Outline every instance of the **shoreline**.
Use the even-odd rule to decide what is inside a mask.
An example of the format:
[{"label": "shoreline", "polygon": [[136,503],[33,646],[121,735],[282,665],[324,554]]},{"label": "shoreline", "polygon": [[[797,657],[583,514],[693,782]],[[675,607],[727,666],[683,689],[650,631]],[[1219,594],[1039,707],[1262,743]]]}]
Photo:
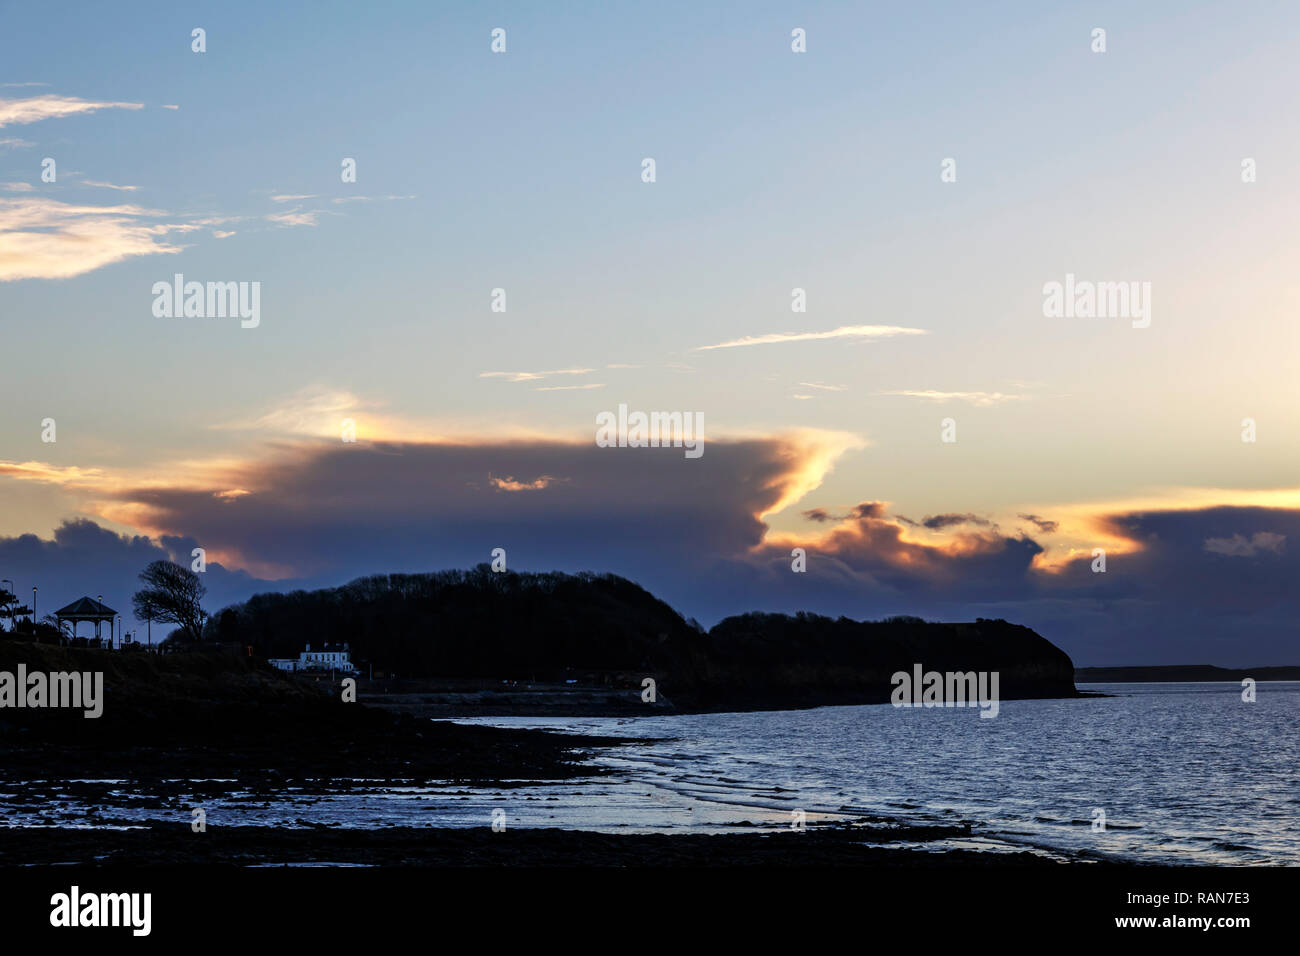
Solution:
[{"label": "shoreline", "polygon": [[0,842],[0,867],[45,866],[72,861],[99,866],[165,866],[185,863],[212,866],[522,867],[573,866],[624,867],[690,866],[694,867],[765,866],[802,867],[1047,867],[1064,865],[1030,850],[999,852],[959,848],[928,849],[890,845],[970,838],[969,827],[901,827],[885,832],[845,826],[823,827],[811,825],[804,831],[749,833],[621,834],[568,829],[518,828],[495,832],[490,828],[400,827],[372,830],[347,828],[215,827],[196,835],[187,824],[155,821],[150,827],[129,830],[9,829]]},{"label": "shoreline", "polygon": [[[823,707],[889,705],[890,695],[854,692],[823,692],[794,695],[756,695],[736,696],[705,705],[690,698],[670,697],[658,693],[655,703],[643,702],[640,688],[613,688],[587,684],[569,685],[545,682],[520,683],[516,686],[502,686],[501,682],[486,680],[357,680],[359,702],[396,714],[430,719],[545,717],[570,718],[605,717],[646,717],[695,714],[745,713],[808,710]],[[1002,696],[1001,701],[1048,699],[1087,699],[1109,696],[1095,691],[1076,690],[1071,695],[1046,694],[1039,696]],[[297,678],[308,683],[317,683],[309,678]]]}]

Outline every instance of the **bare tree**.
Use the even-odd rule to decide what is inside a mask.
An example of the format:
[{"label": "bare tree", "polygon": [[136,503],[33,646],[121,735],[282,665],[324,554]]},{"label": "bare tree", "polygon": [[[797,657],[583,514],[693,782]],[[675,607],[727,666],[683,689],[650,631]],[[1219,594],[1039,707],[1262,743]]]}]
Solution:
[{"label": "bare tree", "polygon": [[189,640],[199,641],[207,615],[200,604],[207,590],[196,573],[171,561],[157,560],[149,564],[139,576],[146,587],[136,592],[132,599],[136,618],[176,624]]}]

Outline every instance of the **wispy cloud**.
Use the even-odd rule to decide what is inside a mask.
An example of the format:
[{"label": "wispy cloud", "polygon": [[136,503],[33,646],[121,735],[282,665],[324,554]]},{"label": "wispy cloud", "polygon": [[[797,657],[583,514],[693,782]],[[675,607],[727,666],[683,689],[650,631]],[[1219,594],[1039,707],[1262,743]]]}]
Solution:
[{"label": "wispy cloud", "polygon": [[497,371],[480,373],[479,378],[505,378],[511,382],[522,382],[538,380],[554,376],[567,375],[579,375],[588,374],[596,370],[592,368],[573,368],[556,370],[532,372],[525,371],[515,372],[507,372]]},{"label": "wispy cloud", "polygon": [[282,226],[318,226],[318,216],[322,213],[312,210],[305,211],[298,209],[294,209],[284,213],[266,215],[264,219]]},{"label": "wispy cloud", "polygon": [[534,390],[541,391],[587,390],[602,388],[606,387],[604,383],[592,383],[590,384],[564,386],[554,386],[538,387]]},{"label": "wispy cloud", "polygon": [[370,202],[393,201],[408,200],[415,199],[416,195],[402,195],[368,196],[363,195],[361,196],[352,196],[335,198],[330,201],[334,204],[342,204],[352,202]]},{"label": "wispy cloud", "polygon": [[22,99],[0,99],[0,128],[10,125],[21,125],[33,123],[49,118],[56,118],[98,111],[104,109],[123,109],[138,110],[144,108],[142,103],[85,100],[80,98],[48,94],[40,96]]},{"label": "wispy cloud", "polygon": [[279,203],[294,202],[316,198],[316,194],[274,194],[270,197],[273,202]]},{"label": "wispy cloud", "polygon": [[800,385],[804,387],[819,390],[838,392],[844,391],[844,386],[832,385],[820,383],[808,382],[801,382]]},{"label": "wispy cloud", "polygon": [[121,191],[136,191],[140,187],[132,185],[118,185],[102,181],[82,180],[82,184],[86,186],[111,189]]},{"label": "wispy cloud", "polygon": [[65,278],[79,275],[132,257],[180,252],[183,247],[166,241],[169,233],[196,230],[196,224],[159,221],[167,214],[135,205],[98,206],[70,204],[47,198],[26,197],[0,200],[0,282],[34,278]]},{"label": "wispy cloud", "polygon": [[905,390],[894,390],[877,393],[879,394],[917,398],[937,402],[963,401],[976,406],[985,407],[1012,401],[1024,400],[1025,396],[1005,394],[998,392],[966,391]]},{"label": "wispy cloud", "polygon": [[9,149],[29,148],[36,144],[31,141],[26,140],[19,138],[0,138],[0,150]]},{"label": "wispy cloud", "polygon": [[32,184],[24,182],[0,182],[0,189],[9,192],[19,192],[26,193],[35,191]]},{"label": "wispy cloud", "polygon": [[696,347],[693,351],[699,351],[807,341],[839,339],[868,339],[907,335],[919,335],[928,334],[928,330],[894,326],[862,325],[860,326],[843,326],[829,331],[792,333],[773,333],[756,336],[749,336],[716,344]]},{"label": "wispy cloud", "polygon": [[44,462],[35,461],[19,462],[0,460],[0,476],[21,480],[33,481],[45,484],[93,487],[104,479],[105,474],[100,468],[83,468],[75,466],[62,466]]}]

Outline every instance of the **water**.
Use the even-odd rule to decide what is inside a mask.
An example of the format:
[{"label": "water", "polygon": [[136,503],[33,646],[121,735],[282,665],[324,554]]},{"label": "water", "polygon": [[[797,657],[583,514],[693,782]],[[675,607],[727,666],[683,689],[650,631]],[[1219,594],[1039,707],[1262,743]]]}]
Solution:
[{"label": "water", "polygon": [[[1026,849],[1059,858],[1136,860],[1155,863],[1300,865],[1300,682],[1259,683],[1257,703],[1242,703],[1240,685],[1228,683],[1080,685],[1113,696],[1089,699],[1002,702],[997,718],[980,718],[978,709],[897,709],[888,705],[820,708],[816,710],[628,718],[478,718],[462,722],[553,729],[636,738],[632,744],[595,752],[591,762],[609,772],[590,777],[479,788],[446,782],[345,779],[295,780],[279,788],[250,791],[236,780],[180,780],[143,785],[129,780],[17,780],[0,772],[0,827],[134,827],[156,820],[190,823],[190,807],[205,807],[208,825],[383,828],[396,826],[487,827],[502,809],[510,827],[558,827],[616,832],[706,832],[791,826],[793,810],[803,810],[808,823],[887,817],[906,823],[972,823],[971,839],[920,844],[919,850],[975,847],[995,852]],[[1091,827],[1096,808],[1106,811],[1106,830]]]},{"label": "water", "polygon": [[[620,771],[629,786],[678,796],[667,807],[703,802],[750,810],[750,819],[788,825],[795,807],[829,818],[860,812],[893,815],[909,821],[972,821],[975,836],[991,845],[1047,848],[1075,858],[1110,858],[1162,863],[1300,865],[1300,682],[1259,683],[1256,703],[1242,702],[1240,684],[1222,683],[1080,685],[1113,696],[1087,699],[1003,702],[997,719],[981,719],[975,709],[896,709],[887,705],[760,713],[696,715],[619,720],[484,719],[479,722],[510,726],[541,726],[629,736],[669,738],[597,760]],[[619,822],[627,808],[590,807],[588,825]],[[677,816],[675,827],[701,825],[694,812]],[[1105,810],[1106,830],[1093,830],[1094,810]]]}]

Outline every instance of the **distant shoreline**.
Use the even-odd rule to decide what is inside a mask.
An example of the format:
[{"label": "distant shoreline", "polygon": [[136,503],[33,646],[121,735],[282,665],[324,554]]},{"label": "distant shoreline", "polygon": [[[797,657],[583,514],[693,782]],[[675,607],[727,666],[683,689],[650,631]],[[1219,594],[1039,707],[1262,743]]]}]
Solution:
[{"label": "distant shoreline", "polygon": [[1175,682],[1238,682],[1247,678],[1259,681],[1300,681],[1300,666],[1280,666],[1238,669],[1222,668],[1210,665],[1159,665],[1155,666],[1083,667],[1075,669],[1074,679],[1076,683]]},{"label": "distant shoreline", "polygon": [[[570,685],[547,682],[516,682],[508,685],[492,680],[409,680],[395,681],[358,679],[358,699],[361,703],[397,714],[436,719],[503,717],[548,717],[563,718],[668,716],[694,714],[805,710],[830,706],[857,706],[890,704],[889,691],[802,688],[798,693],[765,691],[716,698],[707,704],[695,698],[659,695],[653,703],[644,701],[640,689],[611,687],[577,682]],[[1077,690],[1072,694],[1002,695],[1002,700],[1031,699],[1072,699],[1105,696]]]}]

